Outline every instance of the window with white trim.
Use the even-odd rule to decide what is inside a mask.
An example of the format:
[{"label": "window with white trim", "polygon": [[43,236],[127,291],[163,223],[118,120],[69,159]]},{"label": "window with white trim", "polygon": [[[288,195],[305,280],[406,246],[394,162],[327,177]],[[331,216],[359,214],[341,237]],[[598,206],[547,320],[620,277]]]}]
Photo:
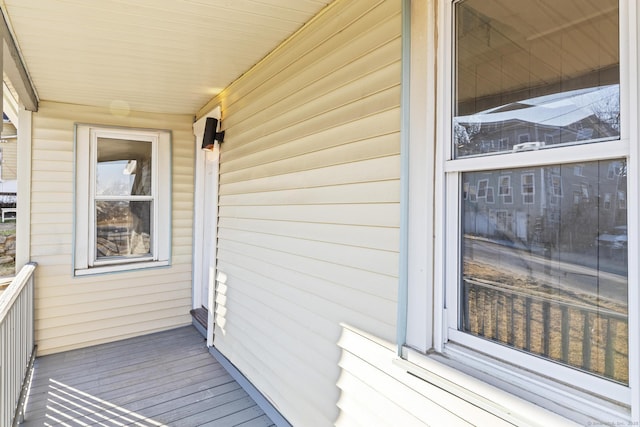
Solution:
[{"label": "window with white trim", "polygon": [[171,166],[170,162],[171,140],[170,131],[115,128],[78,124],[76,128],[76,198],[74,275],[82,275],[144,268],[168,265],[170,250],[170,222]]},{"label": "window with white trim", "polygon": [[[450,129],[443,131],[445,148],[441,158],[444,181],[444,287],[443,352],[482,354],[625,405],[630,395],[628,248],[627,243],[627,166],[630,157],[629,124],[621,120],[620,88],[629,83],[620,78],[620,14],[618,0],[585,2],[578,8],[564,0],[464,0],[451,3],[452,36]],[[518,141],[517,145],[488,147],[483,141],[491,137]],[[500,196],[491,204],[483,195],[494,186]],[[471,190],[478,184],[477,197],[463,197],[468,182]],[[572,191],[574,198],[562,198],[562,187]]]}]

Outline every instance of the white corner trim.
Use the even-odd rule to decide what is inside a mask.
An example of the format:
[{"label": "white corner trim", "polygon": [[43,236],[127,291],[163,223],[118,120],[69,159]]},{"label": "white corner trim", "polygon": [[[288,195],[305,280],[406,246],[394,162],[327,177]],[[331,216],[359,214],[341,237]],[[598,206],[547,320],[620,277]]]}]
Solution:
[{"label": "white corner trim", "polygon": [[[209,260],[205,260],[203,254],[205,246],[205,202],[214,200],[216,204],[213,211],[217,212],[217,201],[218,195],[217,191],[218,183],[215,179],[215,194],[205,195],[205,185],[207,162],[214,162],[209,166],[218,174],[220,144],[216,141],[212,152],[203,151],[201,147],[205,129],[206,119],[210,117],[221,120],[221,109],[218,105],[193,123],[193,130],[195,147],[194,166],[194,226],[192,282],[192,300],[193,308],[200,308],[206,300],[208,308],[207,346],[213,346],[213,326],[215,314],[213,308],[216,260],[215,245],[211,248],[214,252]],[[208,283],[208,293],[204,296],[202,290],[204,277],[203,272],[206,264],[210,271]]]}]

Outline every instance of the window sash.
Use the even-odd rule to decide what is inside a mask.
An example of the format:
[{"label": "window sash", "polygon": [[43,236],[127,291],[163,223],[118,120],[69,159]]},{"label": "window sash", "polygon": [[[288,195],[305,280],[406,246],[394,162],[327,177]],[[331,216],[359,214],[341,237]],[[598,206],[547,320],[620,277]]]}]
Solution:
[{"label": "window sash", "polygon": [[[158,192],[158,154],[159,138],[156,132],[133,131],[129,132],[117,129],[91,129],[89,147],[91,160],[89,174],[89,219],[87,257],[88,267],[95,267],[144,262],[157,261],[159,253],[158,248],[159,243],[158,232],[158,210],[157,206]],[[153,205],[150,221],[150,254],[135,256],[118,256],[98,258],[96,250],[97,240],[97,220],[96,203],[100,201],[150,201]],[[98,155],[98,139],[103,140],[112,139],[117,140],[149,142],[152,144],[151,173],[151,195],[124,195],[120,196],[96,194]]]}]

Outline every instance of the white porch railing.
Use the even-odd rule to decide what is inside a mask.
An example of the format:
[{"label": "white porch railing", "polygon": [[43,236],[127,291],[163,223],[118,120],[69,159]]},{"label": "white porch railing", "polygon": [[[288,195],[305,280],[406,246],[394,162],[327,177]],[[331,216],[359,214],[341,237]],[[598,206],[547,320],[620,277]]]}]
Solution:
[{"label": "white porch railing", "polygon": [[0,426],[14,426],[21,420],[27,386],[35,355],[34,330],[34,274],[36,263],[30,263],[24,266],[8,287],[0,296]]}]

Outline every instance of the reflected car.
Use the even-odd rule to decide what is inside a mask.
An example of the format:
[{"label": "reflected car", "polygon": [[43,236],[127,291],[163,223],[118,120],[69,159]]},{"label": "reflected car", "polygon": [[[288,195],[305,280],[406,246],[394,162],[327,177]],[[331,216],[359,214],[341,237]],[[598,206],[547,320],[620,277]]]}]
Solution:
[{"label": "reflected car", "polygon": [[628,243],[627,226],[618,226],[611,230],[599,235],[596,242],[599,246],[608,247],[612,249],[626,249]]}]

